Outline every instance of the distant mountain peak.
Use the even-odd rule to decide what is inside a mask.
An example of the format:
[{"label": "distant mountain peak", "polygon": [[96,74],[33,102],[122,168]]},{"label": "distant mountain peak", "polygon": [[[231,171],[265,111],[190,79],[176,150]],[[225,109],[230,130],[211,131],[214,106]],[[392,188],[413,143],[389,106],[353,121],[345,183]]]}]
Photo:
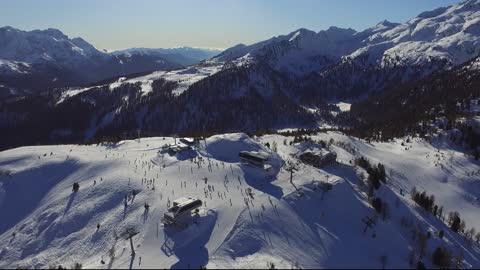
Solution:
[{"label": "distant mountain peak", "polygon": [[2,26],[4,27],[0,27],[0,31],[21,31],[17,29],[10,26]]},{"label": "distant mountain peak", "polygon": [[338,32],[342,33],[351,34],[357,33],[355,32],[357,31],[351,28],[343,28],[334,26],[330,26],[327,30],[324,30],[329,33],[334,33]]},{"label": "distant mountain peak", "polygon": [[58,29],[50,28],[43,30],[22,31],[11,27],[3,27],[4,31],[0,31],[0,39],[2,42],[0,45],[0,59],[31,63],[38,63],[46,60],[51,61],[55,61],[59,63],[67,63],[75,65],[85,60],[90,55],[100,55],[104,54],[95,49],[92,45],[80,38],[71,39]]},{"label": "distant mountain peak", "polygon": [[53,28],[49,28],[45,30],[35,30],[32,32],[37,32],[49,35],[55,37],[61,38],[65,38],[68,39],[68,36],[66,35],[61,31],[57,29]]},{"label": "distant mountain peak", "polygon": [[339,60],[342,55],[352,52],[355,49],[358,38],[355,37],[356,31],[350,28],[333,27],[317,32],[304,28],[300,28],[286,35],[280,35],[248,46],[241,44],[237,45],[226,50],[214,58],[215,61],[236,61],[240,64],[249,63],[255,59],[272,64],[278,68],[295,72],[307,73],[313,70],[322,68],[330,64],[330,60],[335,59]]},{"label": "distant mountain peak", "polygon": [[189,47],[183,46],[184,47],[168,48],[133,48],[111,52],[111,54],[117,56],[124,55],[128,57],[133,55],[137,55],[157,57],[161,57],[170,61],[186,66],[192,65],[204,60],[212,57],[220,53],[220,50]]},{"label": "distant mountain peak", "polygon": [[400,23],[391,22],[385,19],[383,20],[376,24],[378,25],[375,26],[383,26],[390,27],[394,27],[400,24]]},{"label": "distant mountain peak", "polygon": [[460,3],[460,5],[464,7],[472,7],[480,5],[480,0],[466,0]]}]

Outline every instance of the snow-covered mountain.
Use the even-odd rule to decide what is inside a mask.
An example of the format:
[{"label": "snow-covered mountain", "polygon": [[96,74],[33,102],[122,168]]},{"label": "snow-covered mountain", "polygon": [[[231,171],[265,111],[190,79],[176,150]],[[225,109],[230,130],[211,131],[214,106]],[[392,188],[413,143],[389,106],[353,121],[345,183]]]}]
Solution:
[{"label": "snow-covered mountain", "polygon": [[375,32],[370,29],[358,34],[363,35],[369,34],[363,39],[363,46],[345,58],[349,59],[367,59],[370,64],[390,65],[394,64],[411,65],[421,65],[438,59],[447,61],[451,65],[458,65],[480,54],[480,0],[469,0],[449,7],[439,8],[435,10],[422,13],[405,23],[385,28]]},{"label": "snow-covered mountain", "polygon": [[330,27],[329,29],[316,33],[306,29],[299,29],[287,35],[280,36],[248,46],[241,44],[226,50],[211,60],[224,62],[231,61],[242,63],[256,61],[265,62],[282,71],[289,73],[295,73],[303,74],[314,71],[319,71],[339,61],[341,57],[352,52],[360,46],[360,41],[355,35],[356,32],[352,29],[343,29],[335,27]]},{"label": "snow-covered mountain", "polygon": [[[333,27],[318,32],[302,29],[250,45],[239,44],[220,53],[220,51],[191,48],[157,49],[133,48],[108,54],[97,50],[92,46],[80,38],[70,39],[59,31],[52,29],[25,32],[8,27],[0,28],[0,72],[5,75],[16,74],[27,82],[32,77],[46,77],[45,83],[54,81],[56,86],[79,84],[79,80],[90,82],[126,74],[156,70],[169,69],[183,65],[190,65],[206,58],[213,57],[209,61],[217,65],[236,66],[258,64],[267,65],[295,81],[296,89],[292,89],[293,95],[303,99],[313,95],[328,98],[356,98],[370,91],[380,90],[389,85],[419,78],[438,70],[447,69],[460,64],[480,54],[480,19],[480,2],[476,0],[469,0],[455,5],[423,13],[404,23],[394,23],[383,21],[376,25],[360,32],[350,29],[344,29]],[[1,84],[8,85],[4,79]]]},{"label": "snow-covered mountain", "polygon": [[249,46],[241,44],[226,50],[211,60],[218,62],[229,62],[239,65],[258,63],[266,64],[288,77],[292,77],[298,86],[292,90],[293,94],[308,103],[313,97],[324,99],[354,99],[364,96],[369,92],[381,90],[394,84],[418,79],[437,71],[448,69],[465,62],[479,55],[480,51],[480,2],[476,0],[468,0],[452,6],[425,12],[404,23],[394,23],[383,21],[372,27],[360,32],[349,29],[342,29],[334,27],[318,32],[300,29],[287,35],[275,37]]},{"label": "snow-covered mountain", "polygon": [[304,75],[313,71],[321,72],[325,68],[321,64],[316,66],[311,64],[319,57],[329,57],[333,62],[346,61],[353,61],[357,64],[385,67],[396,65],[403,65],[420,66],[433,61],[445,61],[450,65],[458,65],[480,54],[480,2],[476,0],[469,0],[452,6],[438,9],[420,14],[416,17],[402,24],[384,21],[371,28],[358,32],[352,29],[344,29],[333,27],[316,33],[306,29],[300,29],[287,35],[275,37],[249,46],[241,44],[228,49],[212,59],[219,61],[252,60],[268,62],[278,69],[289,67],[288,71],[293,71]]},{"label": "snow-covered mountain", "polygon": [[60,31],[56,29],[26,31],[22,31],[11,27],[2,27],[0,30],[0,59],[14,61],[19,61],[29,63],[40,63],[49,61],[74,65],[81,62],[88,61],[92,58],[106,56],[81,38],[75,38],[71,39]]},{"label": "snow-covered mountain", "polygon": [[37,90],[43,90],[54,87],[82,85],[122,75],[177,68],[186,65],[194,64],[219,52],[218,51],[189,48],[165,49],[152,50],[144,49],[132,49],[127,52],[107,53],[99,50],[81,38],[70,38],[57,29],[24,31],[9,27],[1,27],[0,32],[0,72],[3,76],[0,80],[1,84],[20,91]]}]

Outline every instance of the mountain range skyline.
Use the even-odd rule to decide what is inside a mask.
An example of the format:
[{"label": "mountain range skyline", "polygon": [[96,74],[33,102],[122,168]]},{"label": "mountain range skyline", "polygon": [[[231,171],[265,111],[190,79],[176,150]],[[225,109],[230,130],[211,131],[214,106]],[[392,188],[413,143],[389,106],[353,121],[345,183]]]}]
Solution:
[{"label": "mountain range skyline", "polygon": [[[25,30],[56,28],[71,37],[81,36],[100,50],[112,51],[138,47],[153,48],[169,48],[184,47],[225,49],[241,43],[250,44],[302,28],[318,31],[325,30],[332,26],[355,29],[361,31],[384,20],[401,23],[425,10],[431,10],[461,2],[457,0],[440,1],[434,0],[423,1],[413,6],[403,1],[390,1],[386,3],[382,1],[374,0],[360,2],[348,0],[333,3],[305,0],[300,2],[263,0],[259,1],[198,2],[186,0],[170,2],[166,1],[117,2],[103,1],[84,1],[80,3],[66,3],[51,0],[39,3],[27,1],[17,1],[5,4],[0,11],[0,25]],[[352,9],[343,9],[347,4]]]},{"label": "mountain range skyline", "polygon": [[[219,63],[232,61],[239,65],[263,62],[280,71],[303,76],[325,71],[334,65],[341,64],[345,60],[355,65],[378,65],[389,67],[394,62],[404,65],[422,66],[433,61],[435,65],[425,69],[425,75],[443,66],[460,64],[477,55],[477,11],[479,2],[470,0],[451,6],[425,11],[403,23],[395,23],[383,20],[362,31],[346,28],[331,26],[325,30],[316,31],[309,30],[305,27],[250,44],[244,41],[223,51],[197,49],[188,47],[173,49],[135,47],[109,53],[95,47],[87,37],[72,37],[57,29],[24,31],[11,27],[0,27],[0,71],[5,75],[0,82],[23,92],[45,88],[68,86],[81,86],[129,74],[148,72],[159,70],[170,70],[192,65],[208,59]],[[373,88],[383,87],[381,83]]]}]

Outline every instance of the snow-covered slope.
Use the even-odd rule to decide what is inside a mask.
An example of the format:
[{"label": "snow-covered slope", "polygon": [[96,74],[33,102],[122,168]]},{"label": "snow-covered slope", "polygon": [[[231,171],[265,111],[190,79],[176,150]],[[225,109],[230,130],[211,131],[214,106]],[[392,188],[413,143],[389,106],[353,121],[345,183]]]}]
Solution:
[{"label": "snow-covered slope", "polygon": [[[110,91],[120,87],[123,85],[132,84],[139,84],[140,86],[141,95],[143,96],[147,95],[153,91],[152,85],[155,81],[163,79],[169,82],[174,82],[176,85],[172,92],[175,95],[179,95],[189,88],[190,85],[216,73],[221,70],[222,66],[221,64],[211,64],[209,65],[205,64],[201,66],[198,65],[185,68],[168,71],[157,71],[144,76],[128,79],[124,77],[120,77],[114,82],[103,85],[99,87],[107,86]],[[72,97],[74,97],[82,93],[93,89],[97,89],[99,86],[90,86],[92,87],[70,88],[66,88],[61,94],[56,103],[57,105]]]},{"label": "snow-covered slope", "polygon": [[30,69],[30,65],[24,62],[13,61],[9,60],[0,60],[0,74],[7,75],[5,74],[24,73],[29,73]]},{"label": "snow-covered slope", "polygon": [[78,62],[88,61],[92,57],[100,57],[104,54],[98,50],[81,38],[70,39],[57,29],[37,30],[28,32],[19,30],[11,27],[2,27],[0,30],[0,59],[18,61],[29,63],[35,63],[47,61],[54,61],[63,63],[74,64]]},{"label": "snow-covered slope", "polygon": [[0,81],[9,87],[31,90],[44,90],[51,87],[82,85],[114,77],[120,75],[150,71],[177,68],[183,65],[157,55],[136,55],[128,57],[124,55],[115,55],[100,51],[81,38],[70,38],[57,29],[24,31],[9,27],[1,27],[0,32],[0,74],[5,75]]},{"label": "snow-covered slope", "polygon": [[[451,149],[439,150],[422,141],[409,142],[407,149],[399,143],[369,144],[335,133],[325,133],[311,137],[316,140],[335,140],[331,148],[338,153],[339,164],[319,169],[303,164],[294,177],[293,186],[289,181],[290,174],[280,167],[286,159],[292,159],[304,147],[303,143],[290,145],[291,138],[272,134],[253,139],[243,134],[226,134],[210,137],[196,149],[173,156],[158,153],[164,144],[173,144],[173,138],[147,138],[136,141],[124,141],[114,145],[71,145],[26,147],[0,152],[0,211],[2,215],[0,226],[0,267],[43,267],[70,266],[77,262],[88,268],[213,268],[265,268],[273,266],[283,268],[299,267],[304,268],[382,268],[382,262],[389,268],[415,267],[408,262],[417,246],[411,232],[430,232],[425,254],[421,259],[427,267],[432,267],[431,256],[436,246],[445,246],[455,255],[463,254],[462,268],[479,268],[479,247],[468,243],[462,236],[452,233],[441,221],[420,209],[406,196],[400,196],[400,188],[407,193],[412,185],[433,195],[446,210],[458,210],[469,226],[480,226],[477,199],[480,193],[474,181],[480,165]],[[376,195],[389,204],[389,215],[384,219],[377,215],[367,200],[364,186],[358,176],[364,170],[351,166],[349,161],[357,155],[364,155],[374,162],[382,162],[387,166],[388,183],[376,191]],[[186,220],[184,228],[164,227],[160,218],[174,199],[184,196],[195,197],[204,201],[198,215]],[[240,163],[237,153],[242,150],[256,150],[267,154],[274,165],[271,173]],[[135,256],[130,256],[130,245],[124,233],[128,227],[140,232],[133,237]],[[376,223],[368,229],[362,221],[368,216]],[[321,192],[322,183],[331,183],[331,191]],[[80,183],[80,190],[74,194],[71,189],[74,182]],[[267,142],[271,145],[276,144],[276,153],[264,146]],[[442,239],[436,235],[441,229],[446,233]],[[145,202],[150,205],[149,211],[145,211]],[[136,190],[136,196],[130,197],[132,190]]]},{"label": "snow-covered slope", "polygon": [[222,69],[222,65],[217,64],[215,65],[199,65],[186,68],[182,69],[167,71],[158,71],[145,76],[135,78],[127,80],[120,79],[116,82],[109,85],[110,89],[113,89],[125,83],[140,83],[143,94],[146,94],[152,91],[152,84],[155,80],[164,79],[173,82],[177,83],[177,87],[173,91],[174,95],[178,95],[188,89],[190,85],[216,73]]},{"label": "snow-covered slope", "polygon": [[378,31],[378,25],[372,29],[368,29],[358,35],[367,35],[363,41],[365,45],[347,57],[351,59],[360,58],[367,58],[369,63],[384,65],[392,64],[415,65],[421,65],[434,60],[445,60],[453,65],[458,65],[480,54],[480,2],[476,0],[468,0],[452,6],[425,12],[410,20],[405,23],[384,28]]},{"label": "snow-covered slope", "polygon": [[211,60],[216,61],[231,61],[249,58],[268,63],[282,71],[304,74],[313,71],[318,71],[331,65],[339,61],[341,56],[349,54],[359,47],[360,43],[359,39],[355,37],[355,31],[352,29],[343,29],[335,27],[330,27],[329,29],[316,33],[306,29],[299,29],[287,35],[280,36],[248,46],[241,44],[226,50]]},{"label": "snow-covered slope", "polygon": [[[345,61],[353,61],[356,65],[368,66],[373,65],[382,68],[389,68],[400,65],[409,66],[423,66],[433,62],[442,62],[443,65],[435,68],[443,68],[446,62],[447,66],[462,64],[480,53],[480,2],[476,0],[468,0],[452,6],[422,13],[416,17],[402,24],[383,21],[373,27],[360,32],[349,29],[344,29],[333,27],[317,33],[306,29],[300,29],[287,35],[280,36],[248,46],[241,44],[226,50],[212,59],[219,61],[237,61],[247,56],[257,61],[269,62],[273,67],[298,75],[307,75],[313,71],[320,72],[340,62],[340,57]],[[425,70],[429,73],[433,70]]]}]

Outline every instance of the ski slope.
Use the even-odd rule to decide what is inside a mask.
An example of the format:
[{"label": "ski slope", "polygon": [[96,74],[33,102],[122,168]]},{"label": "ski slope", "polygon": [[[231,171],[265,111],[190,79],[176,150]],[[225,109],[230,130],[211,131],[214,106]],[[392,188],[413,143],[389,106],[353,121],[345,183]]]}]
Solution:
[{"label": "ski slope", "polygon": [[[417,139],[405,146],[398,142],[371,144],[336,133],[329,132],[312,136],[313,140],[335,141],[331,148],[338,153],[338,164],[319,169],[302,164],[290,184],[290,175],[282,166],[286,160],[296,160],[296,154],[306,147],[304,143],[288,144],[294,138],[271,134],[252,138],[240,133],[211,136],[194,149],[172,156],[159,152],[165,144],[174,144],[174,138],[149,138],[102,145],[65,145],[24,147],[0,152],[0,268],[26,267],[39,268],[62,265],[69,267],[78,262],[85,268],[213,268],[267,268],[273,265],[277,268],[381,268],[383,259],[387,268],[410,268],[409,259],[416,245],[411,236],[413,227],[432,232],[423,261],[427,267],[432,267],[430,258],[433,251],[439,245],[446,246],[454,253],[463,253],[463,268],[479,268],[479,245],[469,243],[461,236],[453,233],[439,220],[415,206],[408,195],[400,196],[400,188],[408,193],[413,186],[434,194],[438,202],[449,211],[458,210],[468,225],[480,228],[480,214],[478,207],[480,165],[445,145],[433,146]],[[364,170],[351,165],[350,161],[360,154],[375,162],[383,162],[387,169],[388,181],[375,193],[390,204],[389,216],[385,220],[370,206],[359,175]],[[164,227],[160,218],[174,199],[185,196],[199,198],[204,202],[199,213],[182,221],[182,226]],[[274,168],[270,172],[240,162],[238,151],[260,151],[268,155]],[[133,228],[139,233],[132,237],[136,255],[131,257],[130,244],[125,235],[126,228]],[[375,219],[375,225],[366,229],[362,220],[368,217]],[[321,192],[320,183],[330,183],[333,188],[327,192]],[[267,142],[278,146],[276,153],[265,146]],[[72,192],[73,182],[80,183],[80,191]],[[446,231],[442,240],[435,235],[440,230]],[[402,218],[406,218],[411,227],[399,224]],[[343,146],[338,141],[350,145],[356,153]],[[149,212],[144,209],[145,202],[150,205]],[[123,203],[127,194],[127,207]],[[130,196],[134,189],[137,196]]]},{"label": "ski slope", "polygon": [[164,79],[168,81],[177,82],[177,87],[173,90],[173,94],[179,95],[185,91],[194,83],[199,81],[220,71],[223,65],[221,64],[215,64],[213,65],[202,65],[192,66],[184,69],[168,71],[157,71],[145,76],[140,77],[131,79],[125,80],[125,78],[119,80],[109,85],[109,88],[112,90],[120,86],[124,83],[140,83],[141,87],[142,95],[146,95],[152,91],[152,85],[153,81],[160,79]]},{"label": "ski slope", "polygon": [[96,86],[80,88],[70,88],[62,92],[55,105],[57,105],[72,97],[87,91],[101,87],[108,86],[109,91],[112,91],[124,84],[139,84],[141,95],[146,96],[153,91],[152,85],[155,80],[164,79],[164,80],[176,83],[176,86],[171,93],[178,96],[188,89],[191,85],[199,81],[220,71],[223,65],[222,63],[210,63],[208,64],[193,66],[184,69],[165,71],[156,71],[150,74],[144,76],[128,79],[125,77],[118,78],[115,82],[107,84]]}]

